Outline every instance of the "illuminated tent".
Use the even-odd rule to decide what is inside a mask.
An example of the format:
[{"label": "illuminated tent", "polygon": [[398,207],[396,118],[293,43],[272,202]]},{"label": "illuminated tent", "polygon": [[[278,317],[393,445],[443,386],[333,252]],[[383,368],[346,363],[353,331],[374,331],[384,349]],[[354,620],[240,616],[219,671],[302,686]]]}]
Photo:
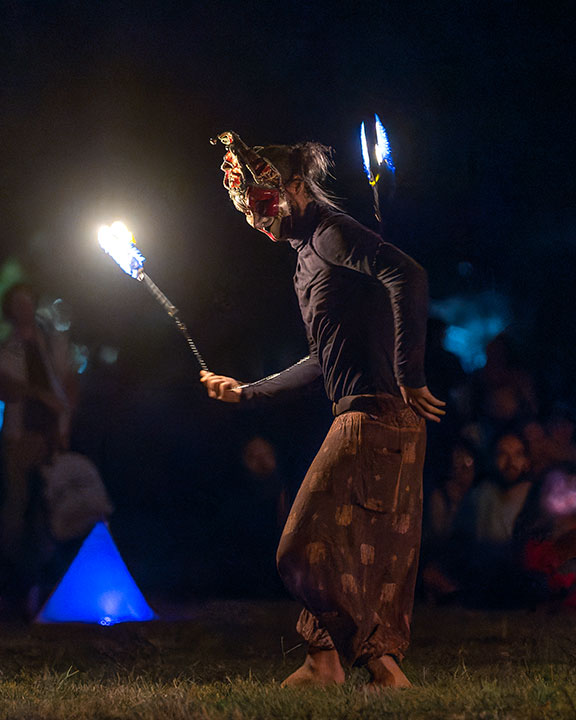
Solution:
[{"label": "illuminated tent", "polygon": [[38,614],[36,621],[42,623],[78,622],[111,625],[123,622],[146,621],[154,619],[155,615],[134,581],[123,560],[104,522],[98,522],[87,538],[59,584]]}]

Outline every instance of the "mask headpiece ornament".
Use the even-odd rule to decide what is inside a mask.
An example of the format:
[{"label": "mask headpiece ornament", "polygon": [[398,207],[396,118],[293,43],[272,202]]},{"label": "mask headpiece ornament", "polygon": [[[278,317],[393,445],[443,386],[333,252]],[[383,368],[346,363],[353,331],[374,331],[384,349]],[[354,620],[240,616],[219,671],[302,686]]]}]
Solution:
[{"label": "mask headpiece ornament", "polygon": [[246,216],[247,221],[252,227],[265,233],[274,240],[278,239],[281,220],[290,215],[290,208],[280,173],[275,166],[257,152],[258,148],[250,148],[233,131],[225,131],[209,141],[215,146],[219,141],[225,146],[226,151],[221,168],[224,173],[223,183],[226,188],[235,207]]}]

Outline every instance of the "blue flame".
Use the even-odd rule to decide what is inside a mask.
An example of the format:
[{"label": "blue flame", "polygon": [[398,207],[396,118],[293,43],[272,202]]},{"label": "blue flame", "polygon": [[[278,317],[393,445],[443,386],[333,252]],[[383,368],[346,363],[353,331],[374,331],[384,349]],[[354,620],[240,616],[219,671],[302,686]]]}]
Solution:
[{"label": "blue flame", "polygon": [[370,168],[370,157],[369,153],[365,125],[362,121],[360,131],[360,135],[362,154],[364,170],[368,179],[370,182],[374,179]]},{"label": "blue flame", "polygon": [[387,133],[378,115],[375,114],[376,143],[375,148],[376,159],[380,167],[384,162],[391,173],[395,174],[395,168],[392,157],[391,147]]},{"label": "blue flame", "polygon": [[396,168],[393,161],[391,147],[387,133],[378,115],[375,113],[375,137],[376,141],[373,150],[373,156],[375,160],[375,166],[373,171],[372,157],[369,149],[365,124],[364,122],[361,123],[360,132],[360,137],[364,170],[370,184],[374,186],[377,184],[381,176],[381,171],[385,168],[394,177]]}]

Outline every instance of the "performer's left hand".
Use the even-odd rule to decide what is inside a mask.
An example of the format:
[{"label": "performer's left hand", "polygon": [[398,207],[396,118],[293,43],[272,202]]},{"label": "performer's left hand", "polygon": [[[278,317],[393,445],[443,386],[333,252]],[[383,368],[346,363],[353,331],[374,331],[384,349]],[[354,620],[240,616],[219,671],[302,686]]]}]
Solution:
[{"label": "performer's left hand", "polygon": [[412,388],[404,386],[400,386],[400,390],[404,401],[420,415],[426,419],[436,422],[440,422],[441,416],[445,415],[445,410],[441,409],[446,403],[433,396],[427,386],[423,386],[419,388]]}]

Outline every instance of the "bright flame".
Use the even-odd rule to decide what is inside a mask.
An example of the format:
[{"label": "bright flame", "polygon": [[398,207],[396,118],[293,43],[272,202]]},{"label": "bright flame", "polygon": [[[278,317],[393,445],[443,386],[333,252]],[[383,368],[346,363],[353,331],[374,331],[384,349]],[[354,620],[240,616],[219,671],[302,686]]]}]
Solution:
[{"label": "bright flame", "polygon": [[98,236],[98,240],[102,249],[113,258],[120,267],[129,275],[134,278],[137,278],[142,270],[145,258],[136,246],[133,234],[128,229],[122,222],[117,221],[108,226],[103,226],[99,229]]},{"label": "bright flame", "polygon": [[393,163],[390,143],[385,129],[378,115],[375,113],[375,122],[376,136],[375,153],[378,164],[380,167],[384,161],[391,173],[395,173],[395,168]]},{"label": "bright flame", "polygon": [[360,134],[362,154],[364,169],[369,181],[373,181],[373,177],[370,168],[370,159],[367,140],[365,126],[364,122],[361,123]]}]

